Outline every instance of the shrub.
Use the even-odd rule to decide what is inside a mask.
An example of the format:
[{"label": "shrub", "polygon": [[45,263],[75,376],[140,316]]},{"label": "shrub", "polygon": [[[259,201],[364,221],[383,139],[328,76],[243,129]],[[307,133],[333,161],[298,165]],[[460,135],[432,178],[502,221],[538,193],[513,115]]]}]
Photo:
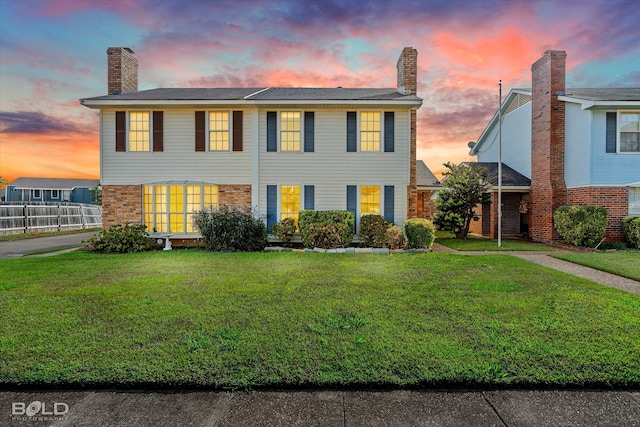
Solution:
[{"label": "shrub", "polygon": [[626,240],[629,242],[632,247],[636,248],[640,248],[640,217],[626,217],[622,219],[622,224]]},{"label": "shrub", "polygon": [[384,242],[385,246],[392,250],[397,249],[401,249],[406,248],[407,240],[401,228],[394,225],[390,225],[386,230],[384,234]]},{"label": "shrub", "polygon": [[272,233],[280,242],[283,246],[287,247],[291,247],[293,244],[293,237],[296,230],[296,225],[294,219],[289,217],[290,218],[285,218],[272,226]]},{"label": "shrub", "polygon": [[89,239],[86,243],[86,247],[94,252],[105,253],[117,253],[140,252],[151,249],[151,243],[147,237],[146,226],[142,224],[115,224],[108,228],[103,230],[97,235]]},{"label": "shrub", "polygon": [[262,251],[267,245],[267,234],[265,222],[253,213],[250,209],[242,208],[232,205],[223,205],[218,208],[202,209],[194,215],[194,225],[203,236],[206,250],[220,252],[253,251]]},{"label": "shrub", "polygon": [[554,216],[554,224],[557,231],[564,239],[568,243],[577,246],[593,247],[604,237],[608,220],[606,209],[602,207],[590,206],[563,206],[556,209]]},{"label": "shrub", "polygon": [[359,234],[361,246],[374,247],[385,247],[385,233],[391,224],[390,222],[380,215],[363,215],[360,220],[360,230]]},{"label": "shrub", "polygon": [[304,210],[299,213],[298,224],[304,246],[308,248],[318,247],[325,248],[335,248],[348,246],[353,237],[354,229],[354,217],[352,213],[348,211],[339,210],[319,211]]},{"label": "shrub", "polygon": [[415,249],[430,248],[432,245],[435,238],[435,229],[432,222],[429,220],[421,218],[417,218],[413,219],[410,219],[405,222],[405,231],[407,238],[408,246]]}]

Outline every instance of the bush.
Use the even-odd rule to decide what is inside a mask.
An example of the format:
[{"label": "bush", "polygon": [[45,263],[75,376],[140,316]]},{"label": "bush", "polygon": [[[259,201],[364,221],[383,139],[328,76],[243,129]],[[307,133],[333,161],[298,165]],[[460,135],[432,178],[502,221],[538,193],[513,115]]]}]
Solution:
[{"label": "bush", "polygon": [[323,248],[330,248],[345,247],[349,245],[353,237],[354,229],[354,217],[352,213],[348,211],[339,210],[319,211],[304,210],[299,213],[298,224],[304,246],[308,248],[318,247]]},{"label": "bush", "polygon": [[607,223],[608,222],[606,209],[602,207],[590,206],[563,206],[556,209],[554,216],[554,224],[556,229],[566,242],[573,245],[578,246],[592,247],[599,243],[605,235]]},{"label": "bush", "polygon": [[626,217],[622,219],[622,224],[626,240],[629,242],[632,247],[636,248],[640,248],[640,217]]},{"label": "bush", "polygon": [[380,215],[363,215],[360,220],[360,230],[359,234],[361,246],[370,247],[385,247],[385,233],[391,224],[390,222]]},{"label": "bush", "polygon": [[151,249],[151,243],[148,238],[148,234],[146,231],[146,226],[142,224],[116,224],[108,228],[103,230],[97,235],[89,239],[86,243],[86,247],[94,252],[105,253],[117,253],[140,252]]},{"label": "bush", "polygon": [[384,234],[384,242],[385,246],[392,250],[397,249],[401,249],[406,248],[407,240],[402,229],[394,225],[390,225],[386,230]]},{"label": "bush", "polygon": [[280,242],[283,246],[287,247],[291,247],[293,244],[293,237],[296,230],[296,225],[294,219],[289,217],[290,218],[285,218],[272,226],[272,233]]},{"label": "bush", "polygon": [[432,245],[435,238],[435,229],[431,221],[421,218],[417,218],[413,219],[410,219],[405,222],[405,232],[407,237],[408,247],[415,249],[431,248]]},{"label": "bush", "polygon": [[266,226],[263,220],[255,215],[250,209],[242,208],[231,205],[223,205],[218,208],[202,209],[194,215],[194,225],[202,235],[205,243],[205,248],[210,251],[223,252],[250,251],[262,251],[267,245],[267,235]]}]

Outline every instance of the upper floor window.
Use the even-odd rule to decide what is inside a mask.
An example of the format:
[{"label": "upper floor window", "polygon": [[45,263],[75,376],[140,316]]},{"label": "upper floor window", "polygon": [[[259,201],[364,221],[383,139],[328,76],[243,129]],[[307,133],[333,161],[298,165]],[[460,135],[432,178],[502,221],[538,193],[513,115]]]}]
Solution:
[{"label": "upper floor window", "polygon": [[150,151],[150,127],[149,112],[135,111],[129,112],[129,134],[128,132],[129,140],[129,151]]},{"label": "upper floor window", "polygon": [[380,215],[381,211],[380,186],[361,186],[361,208],[360,210],[362,214],[375,214]]},{"label": "upper floor window", "polygon": [[281,151],[300,151],[301,133],[300,116],[300,112],[281,112],[280,135]]},{"label": "upper floor window", "polygon": [[380,112],[361,112],[360,129],[360,151],[380,151],[380,133],[381,129],[380,120]]},{"label": "upper floor window", "polygon": [[229,129],[229,112],[209,112],[209,149],[212,151],[228,151],[229,149],[230,134]]},{"label": "upper floor window", "polygon": [[619,139],[620,143],[619,148],[620,152],[627,152],[636,153],[640,152],[640,112],[621,112],[619,117],[620,125]]}]

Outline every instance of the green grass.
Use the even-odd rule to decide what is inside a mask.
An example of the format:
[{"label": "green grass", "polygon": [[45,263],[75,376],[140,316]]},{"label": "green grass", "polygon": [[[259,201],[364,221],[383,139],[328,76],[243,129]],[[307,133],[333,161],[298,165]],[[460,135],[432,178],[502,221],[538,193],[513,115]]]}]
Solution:
[{"label": "green grass", "polygon": [[640,251],[636,250],[630,250],[626,251],[606,252],[598,252],[582,254],[568,254],[556,255],[557,258],[600,270],[635,280],[640,281]]},{"label": "green grass", "polygon": [[103,229],[101,228],[93,228],[91,229],[86,229],[70,230],[50,232],[28,233],[10,234],[4,235],[0,235],[0,242],[5,242],[22,240],[35,238],[56,236],[73,234],[77,234],[91,232],[97,232]]},{"label": "green grass", "polygon": [[98,255],[81,251],[50,257],[0,260],[0,385],[95,387],[211,387],[216,388],[381,386],[404,387],[598,386],[637,387],[640,383],[640,296],[608,288],[506,255],[463,256],[440,254],[355,255],[290,253],[214,254],[196,250],[175,250],[123,255]]},{"label": "green grass", "polygon": [[492,239],[475,236],[469,236],[466,240],[460,239],[456,239],[452,234],[444,232],[437,232],[435,242],[455,250],[462,251],[555,251],[555,248],[540,244],[522,240],[502,239],[500,248],[497,244],[497,239]]}]

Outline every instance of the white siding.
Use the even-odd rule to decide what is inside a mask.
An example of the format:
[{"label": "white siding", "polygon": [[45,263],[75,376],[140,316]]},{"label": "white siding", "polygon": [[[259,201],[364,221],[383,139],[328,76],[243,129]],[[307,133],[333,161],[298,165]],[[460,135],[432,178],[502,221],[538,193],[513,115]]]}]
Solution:
[{"label": "white siding", "polygon": [[407,187],[409,180],[409,164],[410,116],[408,111],[395,111],[395,149],[394,153],[374,152],[346,152],[346,110],[316,110],[315,115],[315,141],[314,152],[266,152],[266,111],[260,111],[260,122],[259,205],[266,210],[266,185],[315,185],[315,210],[346,209],[346,185],[358,185],[358,191],[361,185],[379,185],[382,193],[384,185],[393,185],[395,189],[394,200],[395,204],[394,215],[396,223],[403,224],[406,218],[407,202]]},{"label": "white siding", "polygon": [[640,154],[630,154],[606,153],[606,111],[595,111],[592,113],[591,132],[592,136],[591,141],[591,185],[616,185],[640,182]]},{"label": "white siding", "polygon": [[115,110],[104,110],[102,116],[101,143],[101,185],[115,185],[138,184],[157,181],[180,180],[206,181],[218,184],[251,184],[251,111],[245,111],[243,119],[243,152],[195,152],[195,115],[194,110],[164,109],[164,141],[163,152],[115,152]]},{"label": "white siding", "polygon": [[[531,178],[531,101],[503,116],[502,137],[502,162],[528,178]],[[478,162],[497,162],[498,158],[499,136],[498,137],[499,127],[495,125],[491,132],[487,135],[486,140],[480,149],[478,156]]]},{"label": "white siding", "polygon": [[581,105],[567,102],[565,106],[565,182],[568,187],[574,186],[585,185],[589,183],[590,159],[590,120],[591,112],[581,109]]}]

